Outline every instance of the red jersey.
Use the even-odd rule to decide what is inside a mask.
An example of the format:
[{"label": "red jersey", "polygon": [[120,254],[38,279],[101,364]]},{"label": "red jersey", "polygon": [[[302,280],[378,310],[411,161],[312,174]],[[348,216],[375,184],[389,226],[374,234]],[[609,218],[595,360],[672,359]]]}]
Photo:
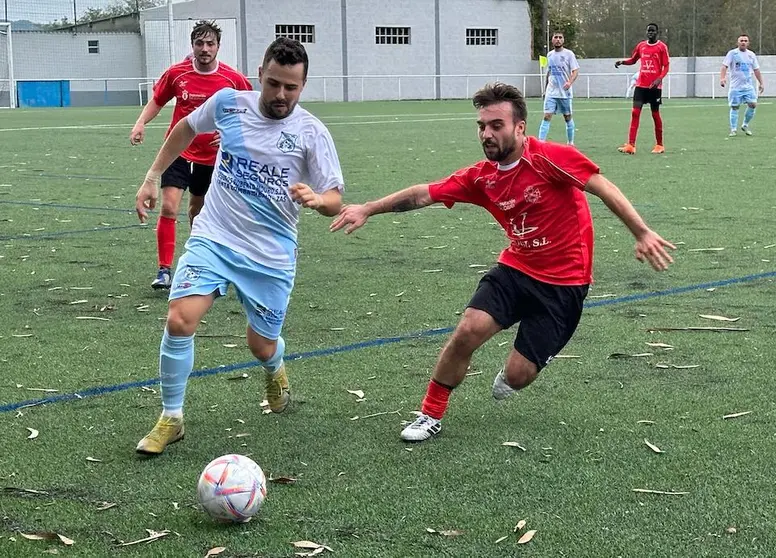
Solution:
[{"label": "red jersey", "polygon": [[[252,90],[251,84],[243,74],[221,62],[214,71],[204,74],[195,68],[193,60],[187,59],[170,67],[161,77],[154,87],[153,101],[159,106],[163,106],[175,97],[176,102],[171,123],[166,135],[168,135],[172,129],[179,121],[192,112],[218,91],[225,88],[232,88],[238,90]],[[181,154],[187,161],[214,166],[218,147],[209,145],[215,134],[198,134],[188,148]]]},{"label": "red jersey", "polygon": [[481,206],[490,212],[506,232],[510,244],[500,255],[499,262],[519,270],[537,280],[554,285],[586,285],[592,283],[593,233],[592,218],[584,190],[584,186],[592,175],[599,172],[599,167],[573,147],[546,142],[530,137],[526,141],[522,156],[516,164],[503,167],[489,161],[482,161],[470,167],[458,171],[446,179],[430,184],[429,189],[431,199],[451,207],[457,201]]},{"label": "red jersey", "polygon": [[[636,87],[649,88],[656,79],[665,77],[668,72],[669,66],[669,54],[667,45],[661,41],[651,44],[645,40],[637,44],[633,51],[631,58],[625,61],[626,65],[633,64],[640,59],[641,63],[638,78],[636,83]],[[657,88],[663,88],[661,83]]]}]

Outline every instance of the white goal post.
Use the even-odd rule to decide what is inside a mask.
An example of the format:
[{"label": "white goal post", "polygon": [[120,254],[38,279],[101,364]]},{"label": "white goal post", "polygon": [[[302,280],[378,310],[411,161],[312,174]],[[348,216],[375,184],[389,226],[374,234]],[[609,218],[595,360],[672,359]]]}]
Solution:
[{"label": "white goal post", "polygon": [[13,68],[13,56],[12,43],[11,22],[0,22],[0,108],[16,108],[16,92]]}]

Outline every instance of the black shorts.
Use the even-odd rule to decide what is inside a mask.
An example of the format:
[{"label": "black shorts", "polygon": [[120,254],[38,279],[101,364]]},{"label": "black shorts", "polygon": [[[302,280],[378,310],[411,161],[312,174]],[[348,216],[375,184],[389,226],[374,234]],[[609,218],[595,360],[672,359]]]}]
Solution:
[{"label": "black shorts", "polygon": [[162,187],[173,187],[190,191],[191,195],[200,196],[204,196],[209,187],[214,167],[209,165],[205,165],[188,161],[182,157],[178,157],[162,175],[161,184]]},{"label": "black shorts", "polygon": [[652,88],[636,87],[634,91],[633,98],[634,106],[642,106],[645,104],[650,104],[652,110],[658,110],[660,105],[662,102],[662,89],[658,88]]},{"label": "black shorts", "polygon": [[568,343],[577,327],[582,313],[584,300],[588,293],[589,285],[575,286],[558,286],[539,281],[518,270],[499,263],[483,276],[468,306],[489,313],[498,324],[507,329],[516,323],[520,322],[514,344],[516,350],[541,370]]}]

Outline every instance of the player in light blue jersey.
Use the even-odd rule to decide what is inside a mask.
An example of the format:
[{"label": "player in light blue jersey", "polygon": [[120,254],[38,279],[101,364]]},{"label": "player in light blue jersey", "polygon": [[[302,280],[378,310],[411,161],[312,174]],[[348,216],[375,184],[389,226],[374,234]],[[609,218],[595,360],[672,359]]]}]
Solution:
[{"label": "player in light blue jersey", "polygon": [[160,372],[163,413],[150,433],[138,443],[137,452],[154,455],[184,437],[183,404],[186,385],[194,363],[194,334],[200,322],[217,297],[225,295],[231,283],[248,317],[247,344],[264,369],[267,401],[272,412],[284,412],[290,400],[289,387],[283,359],[286,344],[280,335],[294,281],[297,253],[297,223],[301,206],[334,217],[342,207],[341,196],[344,182],[337,153],[328,129],[315,117],[297,104],[307,79],[308,55],[299,41],[280,37],[268,47],[259,71],[261,93],[224,88],[176,125],[160,150],[138,194],[136,208],[142,221],[156,204],[161,174],[199,133],[219,132],[220,146],[211,183],[202,211],[193,221],[191,234],[173,277],[166,326],[160,349]]},{"label": "player in light blue jersey", "polygon": [[[727,84],[728,71],[730,75],[728,95],[730,110],[729,120],[730,128],[729,137],[736,136],[739,117],[739,108],[742,103],[747,103],[747,108],[741,129],[748,136],[752,135],[749,125],[755,114],[755,110],[757,105],[758,95],[764,93],[764,81],[756,55],[749,49],[750,39],[747,34],[742,34],[737,39],[738,46],[728,52],[723,62],[720,74],[720,86],[724,88]],[[754,87],[753,74],[758,82],[758,89]]]},{"label": "player in light blue jersey", "polygon": [[549,52],[547,57],[548,63],[548,68],[546,76],[546,82],[544,106],[544,117],[540,125],[538,137],[542,140],[546,140],[550,127],[550,121],[555,113],[562,114],[566,122],[567,143],[574,145],[575,127],[572,112],[572,100],[573,94],[572,85],[578,77],[579,65],[573,51],[564,48],[564,36],[562,32],[557,31],[553,33],[552,42],[554,50]]}]

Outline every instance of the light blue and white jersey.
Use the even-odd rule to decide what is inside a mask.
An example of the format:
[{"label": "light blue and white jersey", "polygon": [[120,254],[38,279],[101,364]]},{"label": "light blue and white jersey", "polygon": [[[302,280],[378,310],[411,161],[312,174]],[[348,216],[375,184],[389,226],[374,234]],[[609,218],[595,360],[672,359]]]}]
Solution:
[{"label": "light blue and white jersey", "polygon": [[191,236],[206,238],[235,250],[254,261],[274,269],[294,270],[297,256],[297,223],[301,206],[291,199],[288,188],[298,182],[306,183],[319,194],[334,188],[342,189],[344,182],[336,149],[329,131],[317,118],[298,105],[289,116],[280,120],[270,119],[261,114],[259,107],[260,92],[222,89],[189,115],[186,120],[197,134],[218,130],[220,137],[220,145],[209,190],[202,210],[193,222]]},{"label": "light blue and white jersey", "polygon": [[572,71],[579,69],[579,65],[575,56],[571,50],[565,48],[559,51],[553,50],[548,53],[547,58],[548,70],[549,78],[547,84],[546,97],[551,98],[573,98],[572,87],[564,91],[563,86],[571,77]]},{"label": "light blue and white jersey", "polygon": [[738,48],[734,48],[728,52],[722,64],[727,67],[729,72],[729,90],[746,90],[754,88],[753,71],[760,68],[756,55],[751,50],[742,51]]}]

